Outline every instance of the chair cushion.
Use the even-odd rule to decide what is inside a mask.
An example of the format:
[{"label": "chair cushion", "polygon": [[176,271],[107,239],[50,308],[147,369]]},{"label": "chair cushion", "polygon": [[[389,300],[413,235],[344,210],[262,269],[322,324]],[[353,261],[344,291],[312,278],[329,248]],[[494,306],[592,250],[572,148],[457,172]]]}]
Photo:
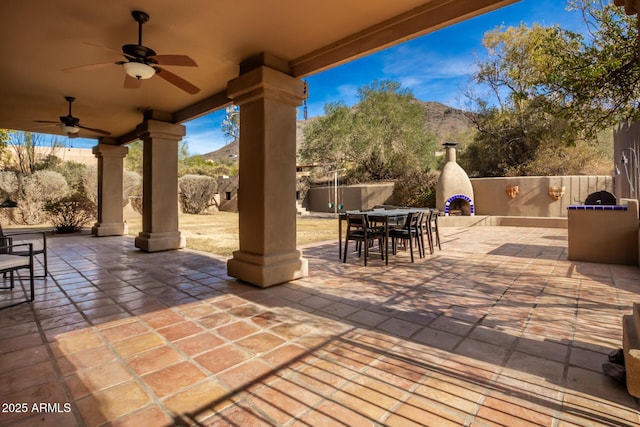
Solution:
[{"label": "chair cushion", "polygon": [[28,267],[31,260],[27,257],[15,255],[0,254],[0,271],[5,270],[13,269],[19,267]]}]

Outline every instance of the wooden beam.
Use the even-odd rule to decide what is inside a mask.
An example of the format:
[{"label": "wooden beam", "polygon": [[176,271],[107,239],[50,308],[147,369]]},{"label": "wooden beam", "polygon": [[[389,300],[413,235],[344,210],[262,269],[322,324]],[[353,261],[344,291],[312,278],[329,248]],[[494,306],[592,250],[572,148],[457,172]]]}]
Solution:
[{"label": "wooden beam", "polygon": [[226,88],[225,90],[217,93],[211,96],[173,113],[173,119],[174,123],[181,123],[196,118],[232,104],[232,100],[227,97]]},{"label": "wooden beam", "polygon": [[408,40],[516,2],[520,0],[433,0],[419,7],[347,37],[294,60],[289,63],[294,77],[302,77],[326,69],[399,43]]}]

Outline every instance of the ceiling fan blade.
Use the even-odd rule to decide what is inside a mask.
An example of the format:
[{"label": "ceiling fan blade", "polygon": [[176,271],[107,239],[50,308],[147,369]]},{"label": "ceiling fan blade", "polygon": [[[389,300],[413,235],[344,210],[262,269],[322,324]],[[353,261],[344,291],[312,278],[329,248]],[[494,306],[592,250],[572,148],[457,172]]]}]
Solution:
[{"label": "ceiling fan blade", "polygon": [[87,127],[79,124],[76,126],[82,129],[88,130],[99,134],[107,136],[111,135],[111,133],[107,131],[100,129]]},{"label": "ceiling fan blade", "polygon": [[140,79],[137,79],[125,73],[124,88],[131,89],[136,89],[141,87],[141,83],[142,83]]},{"label": "ceiling fan blade", "polygon": [[61,121],[56,121],[40,120],[33,120],[34,122],[41,123],[55,124],[59,124],[60,122]]},{"label": "ceiling fan blade", "polygon": [[158,71],[157,71],[156,75],[162,78],[168,82],[185,91],[190,94],[197,94],[200,90],[200,89],[182,78],[174,74],[163,68],[157,67]]},{"label": "ceiling fan blade", "polygon": [[193,59],[186,55],[152,55],[147,58],[150,59],[161,65],[187,66],[197,66],[197,63]]},{"label": "ceiling fan blade", "polygon": [[117,55],[124,55],[123,52],[107,47],[89,42],[86,42],[85,40],[84,44],[95,47],[103,49],[116,54]]},{"label": "ceiling fan blade", "polygon": [[118,62],[110,61],[112,62],[97,63],[85,65],[64,69],[63,71],[69,72],[82,71],[89,71],[97,69],[105,68],[113,65],[117,65],[120,63]]}]

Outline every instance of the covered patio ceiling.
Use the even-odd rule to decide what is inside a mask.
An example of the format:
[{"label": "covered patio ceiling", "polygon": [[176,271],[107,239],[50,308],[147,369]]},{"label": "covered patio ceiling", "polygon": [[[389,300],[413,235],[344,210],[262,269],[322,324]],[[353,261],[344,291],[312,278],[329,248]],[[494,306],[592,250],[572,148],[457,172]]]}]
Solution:
[{"label": "covered patio ceiling", "polygon": [[[325,0],[316,2],[245,0],[238,2],[211,2],[207,0],[192,0],[184,4],[166,0],[129,0],[114,2],[80,2],[73,0],[25,0],[0,3],[0,51],[3,57],[0,72],[0,128],[63,134],[57,126],[44,127],[33,120],[56,120],[69,112],[64,96],[74,96],[73,114],[84,126],[107,130],[115,138],[104,142],[120,144],[129,142],[137,125],[142,121],[142,112],[152,110],[156,118],[181,123],[215,110],[229,103],[226,93],[227,82],[239,76],[241,62],[265,52],[283,60],[279,68],[296,77],[302,77],[509,4],[518,0]],[[196,61],[198,67],[165,66],[167,70],[180,76],[200,89],[197,94],[189,94],[156,76],[144,81],[139,89],[124,89],[125,70],[114,62],[125,60],[119,53],[124,44],[138,44],[138,25],[130,15],[135,9],[149,13],[150,19],[143,26],[142,44],[153,49],[160,55],[174,54],[187,55]],[[67,72],[70,67],[113,61],[113,65],[89,71]],[[101,135],[81,130],[80,137],[96,138]]]}]

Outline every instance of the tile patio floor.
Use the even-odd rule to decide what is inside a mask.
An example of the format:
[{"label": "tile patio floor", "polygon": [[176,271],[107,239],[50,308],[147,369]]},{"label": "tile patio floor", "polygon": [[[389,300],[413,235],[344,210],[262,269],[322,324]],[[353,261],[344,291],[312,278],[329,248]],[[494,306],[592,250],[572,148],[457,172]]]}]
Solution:
[{"label": "tile patio floor", "polygon": [[632,301],[640,301],[640,270],[636,267],[567,262],[566,230],[535,228],[481,227],[443,229],[443,249],[412,265],[406,252],[391,259],[389,266],[373,256],[367,269],[353,254],[345,265],[338,262],[335,242],[308,247],[303,251],[310,262],[311,277],[264,290],[228,278],[224,260],[187,250],[148,254],[136,250],[130,237],[56,237],[49,239],[51,279],[37,281],[37,302],[0,310],[0,425],[41,426],[107,425],[118,426],[210,425],[255,426],[412,426],[639,425],[639,402],[600,371],[609,351],[621,346],[621,315],[630,313]]}]

